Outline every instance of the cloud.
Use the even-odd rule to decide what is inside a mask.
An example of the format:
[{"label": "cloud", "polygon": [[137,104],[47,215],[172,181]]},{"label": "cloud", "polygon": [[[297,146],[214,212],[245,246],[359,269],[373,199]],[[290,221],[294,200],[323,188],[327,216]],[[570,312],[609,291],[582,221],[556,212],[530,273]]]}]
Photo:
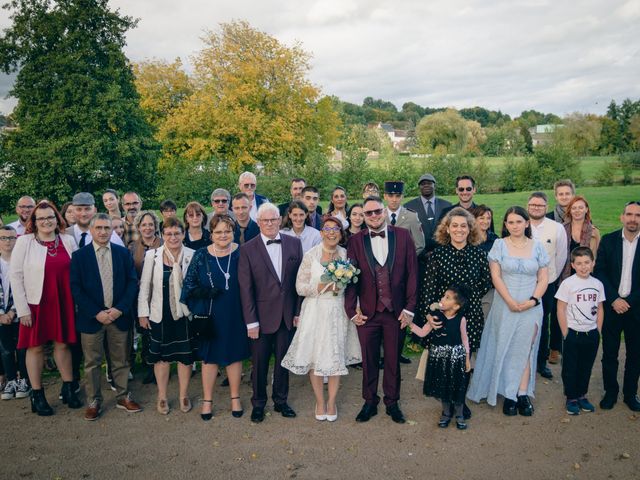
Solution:
[{"label": "cloud", "polygon": [[304,49],[312,54],[310,77],[324,92],[358,104],[367,96],[392,101],[400,108],[404,102],[411,101],[426,106],[451,106],[462,108],[478,105],[515,115],[532,108],[561,115],[575,111],[603,113],[611,99],[640,98],[640,36],[637,32],[640,9],[639,0],[577,0],[573,2],[554,2],[550,0],[400,0],[396,2],[377,0],[312,0],[305,2],[282,0],[215,2],[200,0],[181,2],[165,0],[111,0],[109,5],[141,20],[138,27],[127,34],[126,54],[134,61],[155,57],[170,60],[180,56],[189,70],[191,56],[203,47],[200,37],[205,29],[216,30],[220,23],[242,18],[288,45],[300,40]]}]

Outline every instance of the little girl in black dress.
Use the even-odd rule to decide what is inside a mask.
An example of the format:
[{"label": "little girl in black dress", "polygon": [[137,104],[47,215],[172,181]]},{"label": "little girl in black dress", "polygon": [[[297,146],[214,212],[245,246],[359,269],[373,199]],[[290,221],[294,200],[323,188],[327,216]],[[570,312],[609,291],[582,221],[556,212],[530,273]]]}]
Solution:
[{"label": "little girl in black dress", "polygon": [[431,334],[428,358],[423,390],[424,394],[441,400],[442,404],[442,415],[438,425],[442,428],[447,428],[451,420],[451,411],[455,415],[457,428],[462,430],[467,428],[463,415],[463,406],[465,398],[467,385],[467,375],[470,370],[469,347],[469,342],[466,330],[466,320],[463,315],[463,310],[469,297],[466,286],[452,286],[446,290],[439,304],[439,309],[432,314],[427,315],[427,321],[430,317],[436,322],[432,328],[429,321],[422,327],[411,324],[411,331],[421,337]]}]

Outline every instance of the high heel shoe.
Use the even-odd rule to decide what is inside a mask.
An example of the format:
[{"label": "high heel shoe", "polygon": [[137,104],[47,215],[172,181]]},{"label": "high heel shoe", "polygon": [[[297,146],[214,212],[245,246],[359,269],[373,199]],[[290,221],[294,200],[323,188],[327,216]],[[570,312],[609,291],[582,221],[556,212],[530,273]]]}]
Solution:
[{"label": "high heel shoe", "polygon": [[38,414],[40,416],[50,416],[54,414],[53,410],[48,403],[45,397],[43,388],[37,390],[32,388],[30,397],[31,405],[31,411]]},{"label": "high heel shoe", "polygon": [[[232,416],[236,418],[239,418],[243,416],[244,410],[244,409],[237,410],[233,410],[233,405],[232,407]],[[231,400],[238,400],[241,398],[238,396],[236,397],[231,397]]]},{"label": "high heel shoe", "polygon": [[337,420],[338,416],[338,409],[336,404],[335,410],[335,414],[332,414],[334,415],[328,413],[328,407],[327,409],[326,420],[329,422],[334,422]]},{"label": "high heel shoe", "polygon": [[168,415],[170,411],[170,408],[167,399],[158,399],[157,404],[157,412],[163,415]]},{"label": "high heel shoe", "polygon": [[[213,417],[213,413],[211,412],[207,413],[201,413],[200,415],[203,421],[210,421]],[[205,403],[213,404],[212,403],[214,402],[211,400],[202,400],[203,405]]]},{"label": "high heel shoe", "polygon": [[326,413],[322,414],[318,414],[317,411],[317,404],[316,404],[314,409],[315,419],[318,421],[322,421],[327,420],[327,416]]},{"label": "high heel shoe", "polygon": [[188,413],[192,408],[192,404],[189,398],[190,397],[180,398],[180,410],[184,413]]},{"label": "high heel shoe", "polygon": [[82,401],[78,398],[73,385],[71,384],[74,382],[63,382],[61,394],[63,404],[67,404],[69,408],[77,409],[82,407]]}]

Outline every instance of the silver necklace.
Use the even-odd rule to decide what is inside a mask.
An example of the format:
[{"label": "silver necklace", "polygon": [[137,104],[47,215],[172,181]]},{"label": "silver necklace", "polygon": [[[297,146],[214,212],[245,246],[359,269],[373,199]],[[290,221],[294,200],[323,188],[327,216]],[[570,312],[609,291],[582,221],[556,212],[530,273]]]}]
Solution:
[{"label": "silver necklace", "polygon": [[[219,253],[216,247],[215,248],[215,244],[213,247],[214,253],[216,254],[214,257],[216,261],[217,265],[219,269],[223,274],[225,278],[225,290],[229,290],[229,282],[230,276],[229,272],[230,268],[230,261],[231,247],[229,247],[229,251],[227,267],[226,272],[223,270],[220,263],[217,255]],[[222,253],[225,251],[221,251],[223,252],[219,252]]]}]

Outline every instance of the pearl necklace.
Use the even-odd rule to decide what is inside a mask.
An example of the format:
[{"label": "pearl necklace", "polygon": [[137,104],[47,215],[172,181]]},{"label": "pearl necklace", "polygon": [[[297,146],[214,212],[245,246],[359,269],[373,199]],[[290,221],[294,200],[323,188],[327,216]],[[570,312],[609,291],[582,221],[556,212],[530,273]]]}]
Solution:
[{"label": "pearl necklace", "polygon": [[227,250],[229,250],[227,267],[225,272],[222,268],[218,258],[218,253],[224,254],[224,250],[219,252],[214,243],[213,248],[215,254],[214,257],[216,261],[218,267],[221,272],[225,278],[225,290],[229,290],[229,282],[230,276],[229,272],[230,268],[230,260],[231,246],[229,246]]}]

